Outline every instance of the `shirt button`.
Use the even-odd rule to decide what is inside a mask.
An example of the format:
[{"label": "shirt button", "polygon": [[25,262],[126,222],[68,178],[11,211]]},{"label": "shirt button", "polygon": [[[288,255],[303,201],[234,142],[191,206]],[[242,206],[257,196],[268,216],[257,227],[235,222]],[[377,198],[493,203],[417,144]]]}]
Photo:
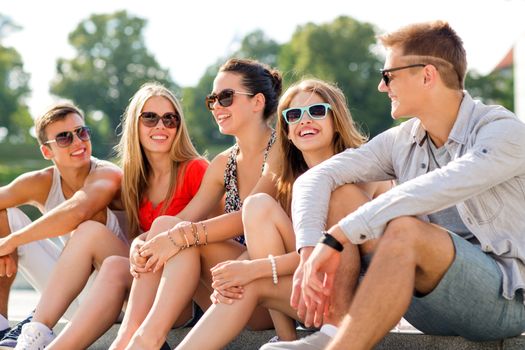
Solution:
[{"label": "shirt button", "polygon": [[366,235],[362,234],[360,236],[360,240],[365,240],[367,238]]},{"label": "shirt button", "polygon": [[420,165],[422,169],[425,169],[426,168],[426,164],[425,163],[421,163],[421,165]]},{"label": "shirt button", "polygon": [[487,152],[488,154],[488,150],[486,149],[482,149],[482,153],[486,154]]},{"label": "shirt button", "polygon": [[467,219],[467,220],[469,224],[473,224],[473,223],[470,217],[468,218]]}]

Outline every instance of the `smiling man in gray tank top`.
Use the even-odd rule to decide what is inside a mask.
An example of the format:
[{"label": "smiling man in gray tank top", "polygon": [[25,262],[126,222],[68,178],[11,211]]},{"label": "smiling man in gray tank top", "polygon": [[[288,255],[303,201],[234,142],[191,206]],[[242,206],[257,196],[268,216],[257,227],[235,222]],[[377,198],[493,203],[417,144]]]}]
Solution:
[{"label": "smiling man in gray tank top", "polygon": [[[88,231],[91,225],[126,242],[116,217],[107,207],[119,193],[122,172],[118,167],[108,162],[99,161],[91,156],[90,134],[80,110],[72,104],[58,104],[34,121],[40,149],[44,158],[52,161],[53,165],[44,169],[30,172],[21,175],[7,185],[0,187],[0,238],[0,274],[0,331],[8,332],[7,313],[7,302],[10,288],[18,269],[37,291],[43,291],[65,245],[71,235],[75,236],[80,231]],[[42,216],[33,222],[17,207],[25,204],[33,205],[41,211]],[[10,342],[0,341],[0,349],[15,347]],[[13,329],[15,339],[20,330]],[[69,282],[64,275],[64,286]],[[51,241],[54,236],[60,239]]]}]

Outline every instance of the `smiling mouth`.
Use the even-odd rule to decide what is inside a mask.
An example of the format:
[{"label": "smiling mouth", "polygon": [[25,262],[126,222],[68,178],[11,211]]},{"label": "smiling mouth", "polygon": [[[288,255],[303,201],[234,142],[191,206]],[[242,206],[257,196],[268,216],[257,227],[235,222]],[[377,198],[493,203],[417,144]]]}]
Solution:
[{"label": "smiling mouth", "polygon": [[319,131],[311,129],[305,129],[307,130],[302,130],[299,135],[301,137],[312,135],[316,135]]},{"label": "smiling mouth", "polygon": [[167,136],[163,135],[155,135],[151,136],[151,139],[156,140],[167,140],[168,138]]},{"label": "smiling mouth", "polygon": [[71,156],[77,156],[82,154],[86,152],[86,149],[81,149],[79,150],[78,150],[74,152],[71,153]]}]

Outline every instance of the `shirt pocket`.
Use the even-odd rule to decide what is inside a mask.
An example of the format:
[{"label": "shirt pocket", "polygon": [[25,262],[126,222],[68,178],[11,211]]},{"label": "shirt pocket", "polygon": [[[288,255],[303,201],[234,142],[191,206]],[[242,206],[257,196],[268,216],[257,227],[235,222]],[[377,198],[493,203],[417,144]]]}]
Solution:
[{"label": "shirt pocket", "polygon": [[500,214],[503,209],[504,203],[503,199],[501,195],[495,188],[491,188],[481,194],[470,199],[465,201],[466,206],[472,214],[473,217],[478,225],[484,225],[492,223],[495,219]]}]

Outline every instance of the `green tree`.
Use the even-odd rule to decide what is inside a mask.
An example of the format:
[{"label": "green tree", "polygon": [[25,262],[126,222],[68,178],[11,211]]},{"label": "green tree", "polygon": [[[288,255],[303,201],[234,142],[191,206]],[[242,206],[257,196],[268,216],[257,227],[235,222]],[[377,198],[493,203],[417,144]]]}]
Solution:
[{"label": "green tree", "polygon": [[375,29],[370,23],[362,23],[350,17],[342,16],[329,23],[319,25],[311,23],[298,27],[289,43],[284,45],[278,57],[279,67],[283,70],[286,84],[299,80],[304,76],[312,76],[337,83],[347,97],[350,109],[354,118],[364,131],[373,136],[390,127],[392,123],[388,98],[377,91],[380,76],[378,72],[382,65],[382,59],[372,51],[376,42],[375,35]]},{"label": "green tree", "polygon": [[499,104],[512,111],[514,111],[514,74],[513,67],[510,67],[492,72],[486,75],[482,75],[475,71],[469,71],[465,82],[466,88],[474,98],[478,98],[489,104]]},{"label": "green tree", "polygon": [[69,42],[77,52],[73,59],[59,59],[57,63],[57,74],[51,88],[51,93],[73,100],[88,114],[88,124],[95,129],[94,141],[95,153],[106,155],[116,141],[116,130],[120,123],[122,114],[131,97],[143,83],[154,80],[162,83],[173,90],[177,88],[171,79],[168,70],[161,67],[145,45],[143,31],[147,21],[141,18],[130,15],[124,10],[111,14],[95,14],[82,21],[69,36]]},{"label": "green tree", "polygon": [[20,27],[13,23],[10,18],[0,14],[0,142],[8,135],[7,141],[16,142],[27,142],[32,139],[29,136],[29,130],[33,123],[25,100],[30,92],[29,85],[29,74],[24,71],[22,58],[18,52],[13,48],[4,46],[2,43],[3,39],[12,32],[20,29]]},{"label": "green tree", "polygon": [[250,58],[256,59],[259,61],[267,64],[272,67],[277,66],[277,60],[281,47],[276,41],[266,36],[262,30],[258,29],[248,34],[242,39],[240,48],[231,57]]}]

